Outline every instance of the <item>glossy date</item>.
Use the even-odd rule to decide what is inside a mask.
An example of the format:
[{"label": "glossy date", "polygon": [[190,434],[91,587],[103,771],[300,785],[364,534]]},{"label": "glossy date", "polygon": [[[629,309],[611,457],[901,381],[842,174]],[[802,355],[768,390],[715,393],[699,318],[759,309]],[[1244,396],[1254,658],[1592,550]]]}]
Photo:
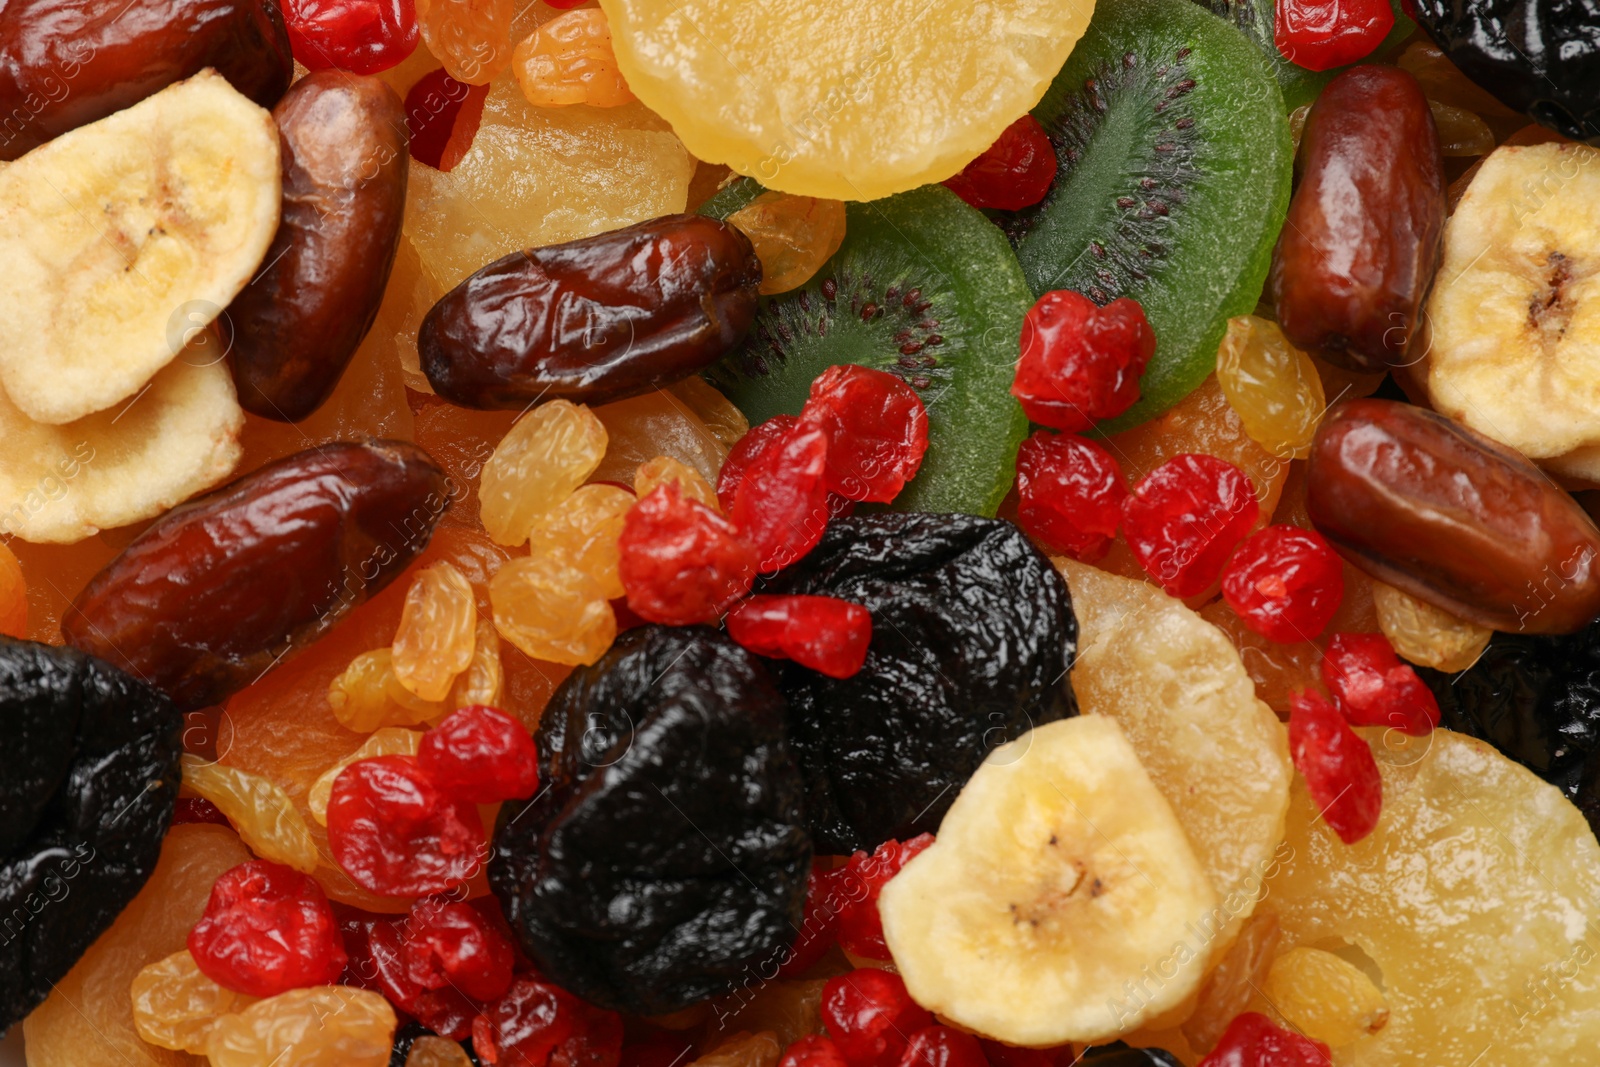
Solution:
[{"label": "glossy date", "polygon": [[1312,522],[1348,560],[1377,578],[1463,618],[1502,631],[1550,634],[1576,632],[1600,612],[1600,533],[1578,504],[1523,457],[1436,413],[1398,402],[1368,398],[1344,403],[1333,410],[1319,428],[1309,460],[1307,508]]},{"label": "glossy date", "polygon": [[697,215],[672,215],[576,241],[516,253],[487,265],[443,297],[424,319],[418,340],[423,370],[440,397],[468,407],[518,409],[543,398],[596,404],[635,396],[682,379],[716,362],[740,341],[754,318],[762,268],[749,240],[732,225]]},{"label": "glossy date", "polygon": [[183,710],[209,706],[251,682],[278,660],[319,638],[351,609],[383,588],[426,547],[434,526],[450,502],[444,474],[420,448],[400,441],[332,444],[286,457],[169,513],[134,540],[78,595],[61,627],[67,643],[102,658],[167,692]]},{"label": "glossy date", "polygon": [[283,205],[279,229],[264,261],[268,266],[232,302],[220,321],[231,331],[230,361],[241,405],[254,414],[282,421],[299,421],[313,412],[328,398],[378,312],[400,237],[408,170],[406,122],[401,99],[381,80],[338,71],[313,72],[295,85],[273,111],[283,141]]}]

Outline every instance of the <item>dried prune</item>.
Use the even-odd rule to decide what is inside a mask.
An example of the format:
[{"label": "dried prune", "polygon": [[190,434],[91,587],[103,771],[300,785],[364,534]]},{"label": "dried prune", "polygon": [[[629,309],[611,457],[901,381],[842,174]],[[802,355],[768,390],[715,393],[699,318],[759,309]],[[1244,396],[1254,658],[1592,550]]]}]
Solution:
[{"label": "dried prune", "polygon": [[872,617],[872,640],[864,667],[851,678],[833,679],[794,664],[778,665],[779,686],[789,702],[791,739],[807,782],[807,811],[818,850],[841,854],[935,830],[955,796],[989,751],[1038,725],[1077,713],[1067,673],[1076,657],[1077,627],[1066,585],[1042,554],[1009,522],[968,516],[906,513],[837,518],[812,553],[768,583],[765,593],[827,595],[867,607]]},{"label": "dried prune", "polygon": [[531,958],[550,979],[597,1005],[640,1014],[665,1014],[729,990],[787,949],[799,928],[812,850],[804,828],[802,784],[785,739],[784,701],[760,660],[710,628],[647,625],[626,631],[595,665],[576,669],[550,699],[537,734],[543,790],[532,801],[502,808],[489,869],[490,884]]},{"label": "dried prune", "polygon": [[211,705],[254,680],[275,662],[320,637],[354,607],[386,586],[425,546],[451,498],[445,475],[422,450],[409,443],[377,440],[363,443],[339,442],[285,457],[169,513],[128,544],[79,594],[61,625],[67,643],[105,659],[166,691],[185,710]]},{"label": "dried prune", "polygon": [[110,665],[76,650],[0,637],[0,714],[13,755],[0,765],[0,929],[0,1033],[35,1008],[140,889],[154,868],[178,793],[182,718],[167,696]]},{"label": "dried prune", "polygon": [[689,376],[715,363],[740,342],[754,318],[762,267],[748,238],[728,223],[696,215],[670,215],[580,240],[514,253],[487,265],[444,296],[423,320],[418,337],[422,367],[438,395],[455,403],[481,409],[522,409],[539,400],[564,399],[584,403],[601,403],[639,395]]},{"label": "dried prune", "polygon": [[230,335],[229,356],[240,404],[257,416],[299,422],[326,401],[378,312],[400,237],[409,162],[404,106],[392,89],[378,79],[331,70],[312,73],[297,83],[273,111],[282,142],[283,205],[280,224],[260,274],[235,298],[219,321]]},{"label": "dried prune", "polygon": [[71,129],[104,118],[210,66],[242,93],[264,107],[271,107],[288,89],[294,71],[290,45],[278,4],[261,0],[7,0],[0,13],[0,160],[9,161]]}]

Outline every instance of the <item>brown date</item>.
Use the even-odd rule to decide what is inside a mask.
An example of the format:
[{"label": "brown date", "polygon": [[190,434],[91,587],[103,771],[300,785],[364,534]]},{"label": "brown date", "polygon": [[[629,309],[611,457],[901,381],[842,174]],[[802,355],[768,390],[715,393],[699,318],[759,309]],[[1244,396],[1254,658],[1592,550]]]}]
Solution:
[{"label": "brown date", "polygon": [[273,111],[282,142],[283,205],[280,226],[263,262],[269,265],[233,301],[219,321],[228,335],[230,363],[242,407],[258,416],[292,422],[306,418],[328,398],[378,312],[400,237],[408,171],[406,120],[401,99],[378,78],[325,69],[297,81]]},{"label": "brown date", "polygon": [[286,92],[293,74],[293,60],[283,19],[275,0],[0,0],[0,160],[8,161],[72,129],[108,116],[208,67],[216,68],[240,93],[269,108]]},{"label": "brown date", "polygon": [[1461,617],[1498,630],[1546,634],[1575,632],[1600,613],[1600,532],[1576,501],[1522,456],[1435,412],[1393,401],[1369,398],[1344,402],[1333,409],[1318,429],[1309,459],[1307,508],[1312,522],[1348,560],[1376,578]]},{"label": "brown date", "polygon": [[435,524],[450,502],[445,475],[424,451],[409,443],[378,440],[361,443],[340,442],[288,456],[167,514],[134,540],[95,577],[75,600],[61,627],[66,643],[103,658],[166,692],[185,710],[212,705],[250,683],[283,657],[317,639],[357,605],[385,587],[426,547]]},{"label": "brown date", "polygon": [[543,398],[595,403],[629,398],[682,379],[716,362],[740,341],[754,318],[762,267],[747,237],[730,224],[691,213],[662,217],[592,237],[509,255],[484,267],[443,297],[425,317],[417,338],[423,370],[439,396],[465,407],[519,409]]},{"label": "brown date", "polygon": [[1320,94],[1307,119],[1300,151],[1302,175],[1272,260],[1269,286],[1284,333],[1294,345],[1354,371],[1375,371],[1405,363],[1439,259],[1446,204],[1439,140],[1427,100],[1412,75],[1394,67],[1361,66],[1338,75]]}]

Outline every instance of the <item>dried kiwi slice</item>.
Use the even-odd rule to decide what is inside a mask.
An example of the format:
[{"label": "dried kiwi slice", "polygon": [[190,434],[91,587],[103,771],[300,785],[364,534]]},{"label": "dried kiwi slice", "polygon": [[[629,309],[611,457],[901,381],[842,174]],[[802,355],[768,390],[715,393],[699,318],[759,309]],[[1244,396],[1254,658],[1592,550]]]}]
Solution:
[{"label": "dried kiwi slice", "polygon": [[[929,412],[929,446],[920,472],[894,504],[900,510],[994,515],[1011,482],[1017,448],[1026,431],[1026,419],[1009,392],[1023,317],[1034,299],[1002,232],[942,186],[927,186],[883,200],[848,204],[846,237],[840,249],[805,287],[763,300],[745,344],[705,375],[755,423],[801,409],[813,379],[831,364],[856,363],[896,373],[920,393]],[[753,198],[761,189],[748,179],[722,190],[701,211],[722,218]]]},{"label": "dried kiwi slice", "polygon": [[1034,112],[1053,138],[1060,163],[1059,177],[1043,202],[1003,220],[1032,290],[1073,289],[1102,304],[1126,295],[1141,302],[1158,338],[1158,351],[1141,379],[1142,398],[1129,412],[1102,427],[1108,431],[1136,425],[1162,412],[1195,388],[1215,367],[1216,352],[1228,318],[1255,309],[1291,193],[1292,152],[1282,93],[1265,58],[1241,31],[1189,0],[1102,0],[1086,34]]}]

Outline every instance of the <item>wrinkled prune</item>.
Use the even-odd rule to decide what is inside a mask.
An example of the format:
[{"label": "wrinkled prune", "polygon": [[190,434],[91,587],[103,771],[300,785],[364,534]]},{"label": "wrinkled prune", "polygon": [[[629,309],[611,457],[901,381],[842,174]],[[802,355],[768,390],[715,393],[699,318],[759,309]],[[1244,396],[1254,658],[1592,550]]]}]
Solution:
[{"label": "wrinkled prune", "polygon": [[1008,522],[968,516],[906,513],[835,519],[811,554],[767,584],[766,593],[828,595],[867,607],[872,616],[872,639],[865,666],[851,678],[832,679],[794,664],[779,665],[779,686],[789,702],[791,740],[807,782],[807,811],[818,850],[838,854],[935,830],[955,796],[989,751],[1035,726],[1077,713],[1068,673],[1076,655],[1077,627],[1066,585],[1048,561]]},{"label": "wrinkled prune", "polygon": [[578,403],[599,403],[632,397],[685,378],[715,363],[741,341],[754,318],[762,267],[748,238],[728,223],[696,215],[670,215],[580,240],[514,253],[485,266],[444,296],[424,319],[417,338],[423,370],[440,397],[471,408],[522,409],[541,400],[566,399]]},{"label": "wrinkled prune", "polygon": [[332,70],[312,73],[297,83],[272,112],[281,132],[283,189],[281,222],[260,274],[237,296],[218,321],[230,332],[229,358],[241,406],[255,414],[280,421],[300,421],[326,401],[378,312],[400,238],[409,164],[405,116],[400,98],[381,80]]},{"label": "wrinkled prune", "polygon": [[111,662],[166,691],[184,711],[211,705],[259,677],[272,664],[324,634],[352,608],[383,588],[426,547],[435,524],[451,501],[445,476],[424,451],[409,443],[377,440],[363,443],[339,442],[285,457],[167,514],[129,544],[79,594],[61,625],[67,643]]},{"label": "wrinkled prune", "polygon": [[1093,1067],[1179,1067],[1181,1061],[1170,1053],[1156,1048],[1133,1048],[1119,1041],[1112,1044],[1085,1049],[1076,1062]]},{"label": "wrinkled prune", "polygon": [[8,0],[0,6],[0,160],[9,161],[67,131],[108,116],[206,68],[215,68],[239,91],[264,107],[271,107],[288,88],[294,71],[290,45],[278,4],[261,0]]},{"label": "wrinkled prune", "polygon": [[182,718],[166,696],[106,663],[71,649],[0,637],[0,714],[12,755],[0,765],[0,949],[0,1033],[35,1008],[144,884],[156,863],[178,792]]},{"label": "wrinkled prune", "polygon": [[543,791],[526,804],[506,804],[501,813],[489,869],[490,884],[532,959],[553,981],[599,1006],[642,1014],[668,1013],[729,990],[788,947],[799,928],[812,851],[804,827],[801,781],[785,739],[783,700],[762,662],[715,630],[648,625],[626,631],[595,665],[577,669],[552,696],[537,733]]}]

